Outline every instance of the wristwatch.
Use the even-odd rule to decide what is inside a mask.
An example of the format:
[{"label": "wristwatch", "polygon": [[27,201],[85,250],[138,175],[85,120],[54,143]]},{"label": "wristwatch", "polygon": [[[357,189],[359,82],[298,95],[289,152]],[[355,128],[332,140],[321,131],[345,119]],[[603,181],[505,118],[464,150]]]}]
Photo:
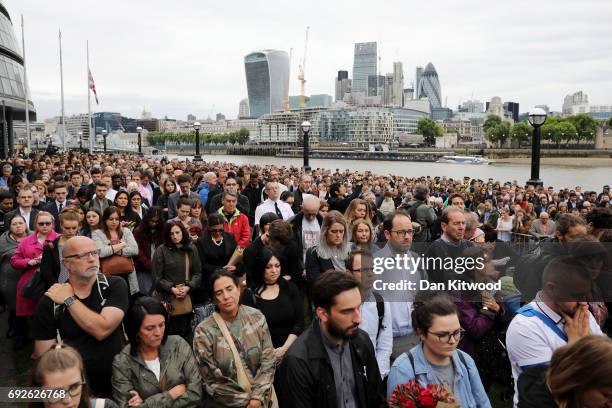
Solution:
[{"label": "wristwatch", "polygon": [[75,295],[69,297],[64,300],[64,304],[67,308],[71,306],[77,299]]}]

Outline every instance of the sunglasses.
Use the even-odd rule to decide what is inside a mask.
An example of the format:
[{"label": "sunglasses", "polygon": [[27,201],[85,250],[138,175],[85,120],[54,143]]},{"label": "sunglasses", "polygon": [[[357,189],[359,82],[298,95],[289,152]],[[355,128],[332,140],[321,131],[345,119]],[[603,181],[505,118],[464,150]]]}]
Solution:
[{"label": "sunglasses", "polygon": [[214,234],[219,234],[223,232],[225,230],[223,229],[218,229],[214,228],[213,230],[212,228],[208,230],[211,232],[209,233]]},{"label": "sunglasses", "polygon": [[37,225],[40,226],[48,226],[52,225],[52,222],[38,222]]}]

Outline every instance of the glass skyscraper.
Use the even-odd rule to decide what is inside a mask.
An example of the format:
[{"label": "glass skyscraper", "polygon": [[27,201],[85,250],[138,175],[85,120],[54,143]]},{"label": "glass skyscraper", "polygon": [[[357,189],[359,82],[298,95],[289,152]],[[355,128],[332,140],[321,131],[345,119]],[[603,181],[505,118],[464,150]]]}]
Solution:
[{"label": "glass skyscraper", "polygon": [[[4,103],[5,107],[5,118],[1,117],[2,113],[0,110],[0,156],[5,157],[14,149],[13,120],[25,121],[25,97],[26,85],[24,79],[24,72],[23,59],[20,46],[16,40],[10,15],[0,0],[0,97]],[[36,121],[36,112],[32,102],[28,99],[28,108],[30,121]],[[5,129],[3,123],[7,124]]]},{"label": "glass skyscraper", "polygon": [[263,50],[248,54],[245,58],[245,68],[249,105],[250,117],[257,118],[261,116],[284,108],[285,97],[287,93],[289,84],[289,57],[287,52],[279,50]]},{"label": "glass skyscraper", "polygon": [[430,103],[431,109],[440,108],[442,107],[441,101],[442,101],[441,89],[436,69],[430,61],[427,65],[424,71],[419,75],[419,71],[417,68],[417,77],[418,81],[417,88],[417,98],[423,98],[427,97]]},{"label": "glass skyscraper", "polygon": [[353,79],[352,82],[352,92],[364,92],[367,96],[368,90],[368,77],[372,75],[377,75],[377,42],[367,42],[365,43],[356,43],[354,49]]}]

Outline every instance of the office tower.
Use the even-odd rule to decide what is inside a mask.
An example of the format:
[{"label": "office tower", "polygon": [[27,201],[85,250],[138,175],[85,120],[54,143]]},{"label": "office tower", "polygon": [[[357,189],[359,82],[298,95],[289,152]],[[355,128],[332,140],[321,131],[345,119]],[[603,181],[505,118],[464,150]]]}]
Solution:
[{"label": "office tower", "polygon": [[395,106],[403,106],[403,89],[404,83],[403,66],[402,62],[394,62],[393,67],[393,72],[392,99],[391,103]]},{"label": "office tower", "polygon": [[414,99],[414,88],[412,87],[404,89],[403,90],[403,101],[402,106],[406,106],[405,105],[406,102],[411,100]]},{"label": "office tower", "polygon": [[196,116],[192,114],[188,114],[187,117],[187,121],[190,122],[194,122],[198,119],[197,118]]},{"label": "office tower", "polygon": [[515,121],[513,122],[518,122],[519,114],[519,103],[513,102],[504,102],[503,105],[504,112],[504,116],[511,118]]},{"label": "office tower", "polygon": [[264,50],[251,53],[245,56],[245,68],[248,96],[250,116],[256,118],[274,111],[284,109],[285,97],[287,93],[289,84],[289,57],[287,52],[279,50]]},{"label": "office tower", "polygon": [[486,103],[487,111],[486,111],[488,114],[495,115],[503,119],[504,117],[504,113],[503,104],[500,97],[496,96],[495,96],[491,98],[491,101]]},{"label": "office tower", "polygon": [[385,76],[379,75],[369,75],[368,78],[368,83],[367,96],[371,97],[372,96],[381,96],[381,104],[384,100],[383,98],[384,96],[384,92]]},{"label": "office tower", "polygon": [[238,119],[242,119],[249,118],[250,116],[249,103],[248,98],[245,98],[240,101]]},{"label": "office tower", "polygon": [[438,108],[442,107],[441,101],[442,101],[441,89],[437,73],[432,63],[430,61],[423,72],[419,74],[420,66],[417,70],[417,76],[419,80],[417,87],[417,98],[428,98],[432,109]]},{"label": "office tower", "polygon": [[351,92],[351,81],[348,77],[348,71],[339,71],[335,81],[335,101],[343,100],[345,94]]},{"label": "office tower", "polygon": [[384,96],[383,105],[390,106],[394,105],[395,96],[394,89],[394,73],[387,73],[385,77],[384,88]]},{"label": "office tower", "polygon": [[423,68],[419,66],[419,67],[416,68],[415,85],[415,90],[414,99],[420,99],[421,95],[419,89],[420,89],[421,79],[423,72]]},{"label": "office tower", "polygon": [[367,42],[365,43],[356,43],[354,46],[354,60],[353,69],[352,92],[362,92],[367,94],[368,90],[368,77],[377,74],[377,42]]}]

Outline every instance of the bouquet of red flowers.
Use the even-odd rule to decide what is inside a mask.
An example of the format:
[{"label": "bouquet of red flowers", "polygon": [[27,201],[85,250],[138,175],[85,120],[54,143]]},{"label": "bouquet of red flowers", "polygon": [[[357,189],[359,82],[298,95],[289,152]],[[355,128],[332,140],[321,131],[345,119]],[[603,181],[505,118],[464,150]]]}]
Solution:
[{"label": "bouquet of red flowers", "polygon": [[417,381],[412,380],[405,384],[398,384],[395,388],[391,396],[389,403],[389,408],[434,408],[438,407],[438,403],[443,403],[439,405],[452,406],[456,406],[454,397],[450,391],[440,385],[429,384],[425,387],[420,386]]}]

